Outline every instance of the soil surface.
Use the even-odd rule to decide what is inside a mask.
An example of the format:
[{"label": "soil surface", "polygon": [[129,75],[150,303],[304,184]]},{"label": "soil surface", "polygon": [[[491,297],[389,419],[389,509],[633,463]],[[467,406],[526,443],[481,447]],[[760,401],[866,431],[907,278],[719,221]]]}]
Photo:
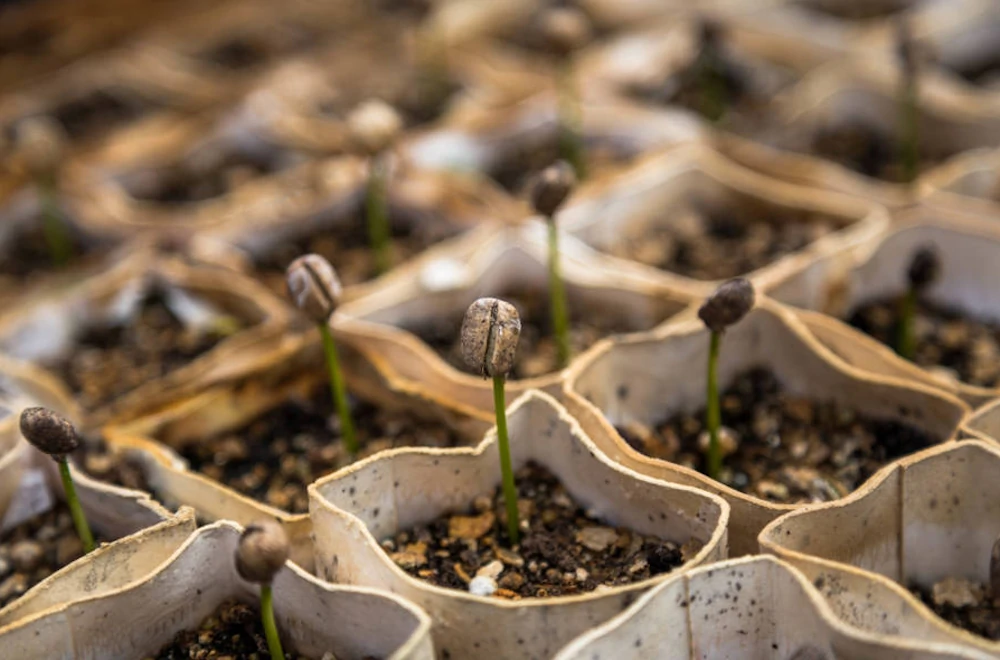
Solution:
[{"label": "soil surface", "polygon": [[[505,507],[500,486],[491,494],[479,495],[467,511],[447,514],[384,541],[382,546],[403,570],[435,585],[465,591],[476,574],[492,577],[497,583],[496,597],[515,599],[520,598],[564,596],[592,591],[601,585],[616,586],[635,583],[669,572],[681,565],[689,553],[698,552],[692,542],[683,548],[677,544],[608,525],[589,514],[571,498],[555,476],[539,464],[529,463],[516,472],[522,530],[520,543],[511,549],[507,535]],[[526,520],[528,531],[522,531]]]},{"label": "soil surface", "polygon": [[74,466],[92,478],[111,485],[152,493],[142,466],[137,460],[125,455],[109,451],[103,440],[87,438],[71,456]]},{"label": "soil surface", "polygon": [[[504,145],[505,155],[490,173],[491,177],[506,190],[520,197],[525,195],[532,181],[538,173],[564,157],[561,152],[557,139],[543,145],[521,145],[514,143]],[[627,163],[637,155],[632,151],[617,149],[609,143],[594,144],[585,142],[584,151],[587,179],[596,179],[603,172],[614,169]]]},{"label": "soil surface", "polygon": [[84,555],[83,546],[76,532],[68,509],[64,503],[58,501],[55,507],[49,511],[34,517],[7,531],[0,538],[0,607],[4,607],[17,599],[29,589],[60,569]]},{"label": "soil surface", "polygon": [[66,355],[45,365],[65,381],[81,405],[90,410],[105,404],[134,389],[184,366],[211,349],[226,337],[242,328],[242,323],[234,317],[226,316],[225,324],[216,329],[201,332],[186,327],[168,308],[161,293],[152,292],[142,304],[136,316],[121,325],[91,327],[84,329]]},{"label": "soil surface", "polygon": [[[293,260],[307,253],[323,255],[335,268],[343,286],[357,285],[377,276],[374,254],[370,248],[368,229],[364,214],[360,211],[351,215],[349,219],[326,229],[300,238],[275,242],[267,253],[257,256],[255,265],[266,284],[282,296],[286,297],[285,270]],[[417,255],[434,244],[460,233],[460,228],[438,219],[393,213],[390,207],[389,217],[391,241],[390,251],[393,268]]]},{"label": "soil surface", "polygon": [[[224,601],[211,616],[204,620],[198,629],[179,632],[172,642],[144,660],[189,660],[193,659],[242,660],[263,660],[271,658],[261,620],[259,608],[233,601]],[[305,657],[292,652],[283,638],[282,645],[286,660],[309,660]]]},{"label": "soil surface", "polygon": [[10,278],[17,281],[24,281],[36,274],[55,271],[75,264],[94,253],[97,248],[95,244],[85,241],[83,237],[69,225],[63,222],[70,245],[70,257],[66,264],[60,265],[54,263],[44,231],[41,217],[19,233],[10,244],[10,248],[0,261],[0,278]]},{"label": "soil surface", "polygon": [[[720,481],[735,489],[773,502],[790,503],[833,500],[847,495],[888,462],[931,445],[936,440],[917,428],[894,421],[874,419],[829,402],[818,402],[786,393],[774,375],[764,368],[754,368],[740,374],[720,398],[722,426],[720,442],[726,454]],[[627,442],[639,452],[704,472],[708,435],[704,430],[705,409],[692,414],[677,414],[651,428],[636,422],[618,429]]]},{"label": "soil surface", "polygon": [[1000,87],[1000,53],[991,53],[989,57],[984,57],[959,66],[947,67],[954,73],[970,84],[982,87],[994,89]]},{"label": "soil surface", "polygon": [[116,92],[99,88],[80,97],[69,100],[55,108],[52,112],[53,118],[63,125],[71,141],[81,141],[105,134],[141,118],[159,107],[157,103],[134,94]]},{"label": "soil surface", "polygon": [[357,460],[394,447],[412,446],[449,447],[465,444],[462,438],[443,424],[425,421],[403,412],[386,410],[352,399],[352,415],[360,448],[358,456],[353,458],[344,448],[340,434],[340,420],[335,414],[329,387],[324,385],[309,399],[292,400],[258,417],[242,428],[181,448],[179,452],[190,464],[191,468],[252,498],[291,513],[308,512],[307,486],[317,479]]},{"label": "soil surface", "polygon": [[711,208],[697,204],[668,211],[670,217],[659,223],[623,229],[617,242],[604,250],[615,256],[699,280],[727,279],[746,274],[768,265],[780,258],[803,249],[820,238],[838,229],[833,219],[818,213],[791,209],[781,209],[751,200],[744,200],[721,207]]},{"label": "soil surface", "polygon": [[[892,183],[906,183],[900,160],[900,147],[896,139],[875,128],[856,123],[851,123],[821,129],[813,136],[810,150],[814,155],[830,160],[863,175]],[[930,150],[924,140],[920,146],[917,168],[919,174],[937,165],[955,154],[953,149]]]},{"label": "soil surface", "polygon": [[976,635],[995,641],[1000,641],[1000,598],[992,598],[984,585],[961,579],[949,578],[937,583],[929,590],[911,584],[910,590],[941,618]]},{"label": "soil surface", "polygon": [[906,0],[810,0],[799,3],[814,12],[849,21],[860,21],[890,17],[907,9],[915,4]]},{"label": "soil surface", "polygon": [[[552,332],[548,292],[519,290],[499,292],[498,297],[514,305],[520,314],[521,330],[514,366],[508,377],[515,380],[542,376],[559,370],[557,348]],[[572,355],[578,355],[601,339],[616,334],[646,330],[664,320],[660,317],[647,326],[637,326],[621,315],[607,313],[599,308],[577,304],[571,298],[568,303],[570,314],[570,343]],[[405,328],[424,342],[452,367],[467,373],[480,374],[467,365],[462,356],[460,338],[460,331],[465,312],[464,308],[449,315],[440,315],[430,323]]]},{"label": "soil surface", "polygon": [[[943,368],[961,382],[983,387],[995,387],[1000,381],[1000,324],[983,322],[969,317],[963,313],[926,300],[919,300],[914,323],[915,347],[914,362],[924,368]],[[895,347],[898,332],[900,297],[870,302],[855,310],[849,317],[850,324],[888,346]]]}]

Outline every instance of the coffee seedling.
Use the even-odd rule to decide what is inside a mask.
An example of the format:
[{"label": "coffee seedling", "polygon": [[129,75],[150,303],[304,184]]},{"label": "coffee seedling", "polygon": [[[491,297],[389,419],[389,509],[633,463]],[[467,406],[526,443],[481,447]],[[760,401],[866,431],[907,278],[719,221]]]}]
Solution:
[{"label": "coffee seedling", "polygon": [[900,302],[896,351],[902,357],[909,360],[913,360],[916,351],[915,320],[917,303],[921,294],[929,288],[937,279],[940,273],[940,260],[935,250],[930,246],[921,247],[914,255],[907,270],[908,288]]},{"label": "coffee seedling", "polygon": [[66,137],[60,124],[44,116],[24,120],[17,130],[17,146],[23,157],[27,171],[34,181],[37,191],[42,214],[43,232],[51,262],[56,266],[64,265],[70,260],[72,249],[70,238],[60,210],[58,197],[59,183],[59,171],[64,157]]},{"label": "coffee seedling", "polygon": [[713,479],[718,479],[721,470],[722,456],[719,438],[721,419],[717,377],[717,368],[721,339],[725,330],[741,320],[753,307],[755,300],[755,292],[752,284],[744,278],[734,278],[720,285],[714,293],[710,295],[698,310],[698,315],[710,332],[710,344],[708,358],[707,379],[706,427],[709,434],[709,444],[707,456],[707,474]]},{"label": "coffee seedling", "polygon": [[387,187],[388,153],[402,128],[402,119],[392,107],[379,100],[370,100],[357,107],[347,118],[348,128],[355,143],[369,157],[369,171],[366,192],[365,212],[370,242],[374,255],[377,274],[382,274],[391,268],[389,217],[388,219]]},{"label": "coffee seedling", "polygon": [[356,455],[358,448],[353,421],[350,414],[346,389],[339,362],[337,348],[328,321],[341,300],[342,287],[334,269],[327,260],[317,254],[309,254],[298,258],[289,265],[286,272],[286,283],[289,296],[294,305],[318,325],[326,358],[334,403],[340,421],[341,435],[345,449],[352,455]]},{"label": "coffee seedling", "polygon": [[68,455],[79,447],[79,438],[73,425],[67,420],[51,410],[40,407],[32,407],[24,410],[20,417],[20,430],[25,439],[37,449],[51,456],[58,464],[67,504],[77,533],[81,540],[85,554],[93,551],[95,547],[94,538],[79,500],[68,464]]},{"label": "coffee seedling", "polygon": [[590,22],[586,15],[578,9],[570,7],[558,7],[547,10],[544,16],[542,27],[546,42],[559,59],[556,82],[557,89],[559,151],[560,157],[570,163],[578,179],[583,180],[587,174],[584,147],[579,128],[579,103],[574,77],[572,54],[590,40],[592,32]]},{"label": "coffee seedling", "polygon": [[513,366],[521,328],[521,322],[516,308],[509,303],[495,298],[480,298],[473,302],[466,312],[461,329],[461,347],[463,358],[470,367],[480,372],[484,378],[489,377],[493,379],[494,402],[503,491],[507,516],[508,534],[511,545],[517,545],[519,538],[519,517],[517,505],[517,493],[511,461],[506,415],[505,392],[504,388],[506,376]]},{"label": "coffee seedling", "polygon": [[241,536],[235,554],[235,563],[237,571],[243,579],[260,585],[261,611],[261,618],[271,658],[285,658],[277,628],[274,615],[272,585],[274,577],[283,567],[289,556],[289,544],[287,536],[281,525],[274,520],[264,519],[247,526]]},{"label": "coffee seedling", "polygon": [[917,46],[913,39],[908,21],[901,17],[896,24],[896,52],[900,69],[898,93],[899,121],[899,151],[900,167],[903,183],[912,183],[917,177],[919,153],[918,74],[918,60]]},{"label": "coffee seedling", "polygon": [[545,217],[548,228],[548,251],[550,308],[553,331],[557,347],[559,367],[563,368],[568,364],[570,356],[569,319],[564,283],[560,273],[560,260],[558,242],[558,230],[555,217],[556,212],[574,188],[576,180],[572,167],[565,161],[559,161],[546,169],[536,178],[531,191],[531,200],[535,211]]}]

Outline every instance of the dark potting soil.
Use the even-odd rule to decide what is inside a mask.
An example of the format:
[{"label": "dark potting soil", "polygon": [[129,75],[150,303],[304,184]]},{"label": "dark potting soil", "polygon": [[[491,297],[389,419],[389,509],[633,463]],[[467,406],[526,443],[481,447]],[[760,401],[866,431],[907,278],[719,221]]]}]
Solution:
[{"label": "dark potting soil", "polygon": [[[363,212],[357,212],[346,221],[307,236],[274,244],[268,252],[259,256],[255,264],[263,280],[275,291],[286,297],[285,270],[293,260],[307,253],[319,254],[333,264],[343,285],[352,286],[373,279],[377,274],[374,254],[370,247],[368,229]],[[389,211],[391,263],[393,267],[417,255],[431,246],[460,232],[460,228],[430,218],[407,216]]]},{"label": "dark potting soil", "polygon": [[[866,176],[892,183],[906,183],[900,157],[900,146],[896,138],[872,127],[856,123],[851,123],[823,128],[812,137],[811,152],[819,157],[827,159]],[[933,150],[923,141],[920,146],[917,166],[918,174],[931,168],[954,155],[955,150],[941,149]]]},{"label": "dark potting soil", "polygon": [[723,110],[754,102],[761,103],[764,99],[755,99],[744,70],[733,62],[724,54],[709,57],[700,54],[683,70],[674,73],[657,85],[643,85],[632,90],[633,95],[644,101],[661,105],[677,105],[702,115],[721,114]]},{"label": "dark potting soil", "polygon": [[146,477],[145,471],[139,462],[125,454],[110,452],[102,438],[87,438],[71,456],[71,460],[76,467],[92,478],[108,484],[150,493],[152,492]]},{"label": "dark potting soil", "polygon": [[0,277],[8,277],[18,281],[26,280],[33,275],[45,272],[51,272],[74,265],[97,252],[100,246],[86,240],[70,226],[62,222],[70,247],[70,258],[65,264],[57,264],[53,259],[44,231],[41,218],[27,226],[11,243],[11,246],[0,261]]},{"label": "dark potting soil", "polygon": [[84,555],[83,546],[76,532],[68,509],[63,502],[57,502],[53,509],[29,519],[0,535],[0,608],[12,603],[29,589],[60,569]]},{"label": "dark potting soil", "polygon": [[69,100],[54,109],[51,115],[64,127],[71,141],[81,141],[103,135],[134,121],[162,106],[149,99],[130,93],[118,93],[112,90],[97,88],[80,97]]},{"label": "dark potting soil", "polygon": [[137,315],[120,325],[91,327],[84,329],[66,355],[45,365],[63,379],[85,408],[92,409],[107,403],[136,388],[186,365],[215,346],[227,336],[243,328],[242,321],[226,315],[226,323],[217,329],[204,331],[188,328],[172,313],[159,293],[154,292],[144,300]]},{"label": "dark potting soil", "polygon": [[946,579],[936,584],[930,590],[914,585],[910,585],[910,591],[919,598],[940,617],[950,623],[974,634],[995,641],[1000,641],[1000,598],[992,598],[987,588],[983,585],[959,579]]},{"label": "dark potting soil", "polygon": [[[224,601],[213,614],[203,621],[198,629],[179,632],[172,642],[162,648],[154,655],[148,656],[142,660],[188,660],[192,659],[217,660],[263,660],[271,658],[258,607],[234,601]],[[309,660],[306,656],[296,654],[287,645],[287,640],[282,639],[282,645],[286,660]]]},{"label": "dark potting soil", "polygon": [[807,0],[799,3],[812,11],[840,19],[851,21],[859,21],[890,17],[907,9],[915,4],[906,0]]},{"label": "dark potting soil", "polygon": [[[499,292],[498,297],[517,307],[521,322],[521,330],[514,366],[508,377],[515,380],[542,376],[559,370],[557,347],[553,335],[548,292],[519,290]],[[572,356],[581,353],[601,339],[616,334],[646,330],[663,321],[666,317],[654,319],[649,325],[636,325],[620,314],[610,314],[592,305],[575,304],[571,298],[568,303],[570,315],[570,344]],[[458,370],[479,375],[477,371],[469,367],[462,357],[460,331],[465,312],[464,308],[449,315],[441,314],[423,325],[403,326],[430,347],[450,365]]]},{"label": "dark potting soil", "polygon": [[[506,155],[489,175],[505,189],[519,196],[523,196],[531,182],[538,173],[564,157],[560,150],[558,141],[554,140],[544,145],[525,145],[511,144],[505,145]],[[609,170],[626,163],[636,155],[619,149],[609,143],[599,144],[588,144],[585,140],[585,165],[587,169],[587,179],[594,179],[603,171]]]},{"label": "dark potting soil", "polygon": [[699,208],[696,204],[688,208],[668,211],[673,216],[668,223],[640,226],[623,231],[618,241],[605,250],[610,254],[698,280],[727,279],[746,274],[763,267],[782,257],[803,249],[820,238],[838,229],[833,219],[822,214],[803,210],[782,209],[749,200],[731,203],[722,208]]},{"label": "dark potting soil", "polygon": [[[830,402],[819,402],[786,393],[774,374],[764,368],[753,368],[738,375],[720,397],[722,427],[720,442],[726,452],[720,481],[735,489],[773,502],[790,503],[833,500],[848,495],[879,469],[892,460],[930,446],[936,440],[915,427],[894,421],[875,419]],[[624,439],[638,452],[704,472],[708,435],[704,430],[705,409],[692,414],[678,414],[652,427],[633,422],[618,429]]]},{"label": "dark potting soil", "polygon": [[[925,300],[918,300],[914,324],[915,346],[914,362],[921,367],[945,367],[961,382],[983,387],[995,387],[1000,381],[1000,324],[979,321],[953,309]],[[899,297],[870,302],[860,307],[850,314],[848,323],[890,347],[895,347],[898,330],[900,302]]]},{"label": "dark potting soil", "polygon": [[592,591],[601,585],[614,586],[630,584],[672,571],[683,563],[688,552],[696,551],[693,542],[683,549],[678,544],[609,525],[589,514],[573,500],[553,474],[539,464],[529,463],[515,472],[522,526],[527,520],[527,531],[522,531],[519,544],[511,548],[507,534],[505,507],[500,486],[492,493],[478,496],[467,510],[443,515],[426,524],[401,532],[382,542],[382,546],[403,570],[435,585],[464,591],[480,569],[498,581],[495,597],[520,598],[564,596]]},{"label": "dark potting soil", "polygon": [[948,67],[951,71],[972,85],[995,88],[1000,84],[1000,53],[994,52],[988,56],[957,66]]},{"label": "dark potting soil", "polygon": [[308,512],[308,485],[323,476],[363,458],[387,449],[406,446],[451,447],[464,444],[461,437],[443,424],[425,421],[404,412],[386,410],[358,400],[351,399],[352,416],[360,449],[358,457],[351,457],[342,444],[339,417],[335,414],[329,386],[316,389],[311,398],[291,400],[258,417],[243,427],[181,448],[180,452],[193,469],[252,498],[291,513]]}]

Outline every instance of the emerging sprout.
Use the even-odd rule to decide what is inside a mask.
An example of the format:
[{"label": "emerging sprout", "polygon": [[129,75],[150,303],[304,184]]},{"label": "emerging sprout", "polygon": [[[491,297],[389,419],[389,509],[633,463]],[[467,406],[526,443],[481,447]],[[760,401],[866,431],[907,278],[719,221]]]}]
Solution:
[{"label": "emerging sprout", "polygon": [[249,524],[242,534],[235,555],[236,570],[243,579],[260,585],[261,597],[261,616],[271,658],[285,658],[278,633],[274,617],[272,584],[274,577],[284,565],[289,556],[289,544],[287,536],[281,525],[270,518]]},{"label": "emerging sprout", "polygon": [[902,177],[905,183],[913,182],[917,175],[919,154],[918,73],[918,58],[917,47],[912,36],[909,23],[903,16],[896,21],[896,50],[900,72],[898,94],[898,100],[900,117],[899,130],[899,154]]},{"label": "emerging sprout", "polygon": [[744,278],[735,278],[724,283],[711,295],[705,301],[698,311],[698,316],[710,331],[710,343],[708,359],[707,378],[706,427],[710,437],[707,459],[707,472],[710,477],[717,480],[721,471],[722,453],[719,438],[721,418],[717,378],[717,367],[721,338],[725,330],[739,321],[752,309],[755,302],[755,292],[752,284]]},{"label": "emerging sprout", "polygon": [[542,32],[549,48],[559,58],[556,82],[557,90],[559,145],[560,157],[570,163],[579,179],[586,179],[586,163],[583,143],[580,134],[579,102],[574,77],[572,54],[590,40],[592,32],[590,21],[580,9],[569,7],[556,7],[546,11],[542,19]]},{"label": "emerging sprout", "polygon": [[558,231],[555,219],[555,213],[571,192],[577,182],[572,168],[566,161],[558,161],[540,174],[532,186],[531,198],[535,211],[546,217],[548,228],[550,310],[560,369],[568,364],[570,356],[569,327],[569,317],[564,284],[560,275],[558,237]]},{"label": "emerging sprout", "polygon": [[85,554],[91,552],[95,547],[94,538],[79,500],[69,468],[67,456],[79,446],[79,438],[73,425],[66,419],[46,408],[32,407],[24,410],[20,417],[20,431],[27,441],[39,450],[51,456],[58,464],[67,503],[74,525],[83,545]]},{"label": "emerging sprout", "polygon": [[65,156],[67,138],[61,125],[52,119],[40,116],[24,120],[18,127],[16,135],[17,147],[22,156],[27,171],[34,181],[38,192],[42,213],[43,230],[52,263],[57,266],[65,265],[71,255],[71,243],[58,205],[58,174]]},{"label": "emerging sprout", "polygon": [[726,89],[721,52],[721,43],[722,27],[715,20],[702,16],[697,23],[699,49],[695,64],[695,72],[700,90],[701,108],[702,114],[711,121],[715,122],[722,118],[725,111],[726,99]]},{"label": "emerging sprout", "polygon": [[369,158],[369,175],[366,193],[366,216],[371,246],[374,252],[376,271],[380,274],[386,272],[390,267],[389,241],[390,237],[386,195],[386,168],[385,155],[397,138],[403,127],[402,119],[392,107],[379,100],[370,100],[357,107],[347,118],[347,125],[353,140]]},{"label": "emerging sprout", "polygon": [[298,258],[289,265],[286,272],[286,282],[289,296],[294,305],[316,323],[320,331],[328,368],[332,394],[339,419],[344,446],[351,455],[355,455],[358,450],[353,421],[350,414],[345,384],[339,364],[338,352],[328,321],[341,300],[342,289],[335,271],[326,259],[316,254],[309,254]]},{"label": "emerging sprout", "polygon": [[506,419],[504,386],[506,376],[513,366],[521,328],[520,318],[515,307],[509,303],[495,298],[479,298],[467,310],[461,329],[461,346],[463,357],[468,365],[486,377],[492,377],[499,453],[501,465],[502,484],[507,515],[508,534],[511,545],[517,545],[519,538],[519,517],[517,505],[517,492],[512,468]]},{"label": "emerging sprout", "polygon": [[938,255],[933,246],[928,245],[920,248],[913,256],[907,271],[908,288],[900,302],[896,353],[906,359],[913,360],[916,351],[915,320],[917,303],[921,294],[927,290],[936,280],[939,276],[941,268]]}]

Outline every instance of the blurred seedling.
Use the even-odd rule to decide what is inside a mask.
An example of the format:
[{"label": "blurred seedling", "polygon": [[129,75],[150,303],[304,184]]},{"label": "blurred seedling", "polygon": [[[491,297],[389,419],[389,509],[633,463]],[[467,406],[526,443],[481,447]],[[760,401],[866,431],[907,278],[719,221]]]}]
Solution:
[{"label": "blurred seedling", "polygon": [[542,28],[546,44],[558,58],[556,78],[558,114],[559,156],[572,166],[577,178],[583,181],[587,175],[586,155],[580,129],[580,99],[577,91],[572,54],[589,42],[592,36],[592,27],[589,19],[580,9],[566,6],[548,9],[542,19]]},{"label": "blurred seedling", "polygon": [[939,278],[941,268],[940,260],[936,251],[932,246],[924,246],[915,252],[908,267],[907,274],[908,287],[901,300],[899,309],[896,351],[901,357],[913,361],[916,351],[916,336],[915,329],[916,309],[921,295]]},{"label": "blurred seedling", "polygon": [[18,127],[16,135],[17,148],[23,159],[25,167],[35,184],[41,208],[44,237],[52,264],[58,267],[66,264],[72,256],[72,245],[68,229],[62,215],[59,202],[59,174],[65,155],[67,137],[61,125],[50,118],[40,116],[24,120]]},{"label": "blurred seedling", "polygon": [[238,574],[246,581],[260,585],[260,606],[262,623],[271,658],[285,658],[274,616],[272,584],[275,576],[283,567],[289,556],[289,542],[283,527],[274,520],[264,519],[247,526],[241,535],[235,554],[235,563]]}]

